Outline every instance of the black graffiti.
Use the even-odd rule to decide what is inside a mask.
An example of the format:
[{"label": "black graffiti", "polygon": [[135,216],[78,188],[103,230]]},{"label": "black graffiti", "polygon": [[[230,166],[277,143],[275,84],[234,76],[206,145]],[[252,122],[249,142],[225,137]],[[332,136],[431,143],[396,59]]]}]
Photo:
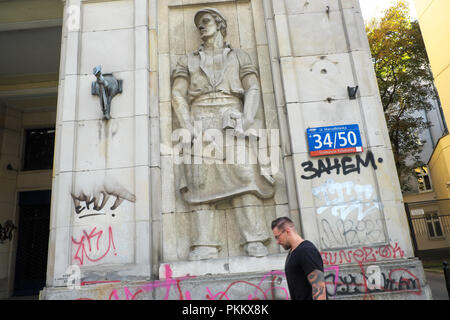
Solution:
[{"label": "black graffiti", "polygon": [[402,276],[397,280],[388,278],[385,274],[382,274],[384,282],[384,290],[393,292],[394,291],[400,291],[419,290],[420,288],[420,283],[419,279],[415,278],[411,278]]},{"label": "black graffiti", "polygon": [[[382,272],[381,286],[378,288],[372,287],[367,284],[373,285],[375,283],[370,283],[370,278],[364,274],[349,274],[340,276],[336,280],[336,275],[332,273],[327,273],[324,278],[327,285],[326,288],[328,298],[329,297],[348,295],[354,295],[371,293],[392,292],[409,292],[417,294],[420,294],[422,290],[419,279],[408,271],[404,269],[398,269],[388,274]],[[394,275],[395,271],[402,271],[407,273],[409,275],[401,275],[396,279]]]},{"label": "black graffiti", "polygon": [[13,236],[13,231],[18,228],[13,224],[14,223],[10,220],[8,220],[4,223],[3,227],[0,223],[0,244],[2,244],[7,240],[11,241]]},{"label": "black graffiti", "polygon": [[[314,167],[314,163],[310,161],[303,162],[301,165],[306,173],[312,172],[312,174],[308,176],[302,175],[301,178],[307,180],[315,178],[320,178],[323,173],[331,174],[334,170],[337,175],[338,175],[342,172],[343,175],[347,175],[356,171],[359,175],[361,171],[361,167],[367,167],[371,166],[375,171],[378,168],[373,154],[371,151],[367,151],[364,161],[359,154],[353,158],[345,155],[342,159],[336,158],[331,159],[327,157],[328,158],[323,159],[319,159],[317,163],[317,168]],[[384,161],[381,157],[376,160],[380,163]],[[356,159],[356,162],[352,161]]]},{"label": "black graffiti", "polygon": [[320,221],[321,225],[322,241],[325,247],[330,248],[333,246],[344,246],[349,247],[353,245],[362,244],[368,242],[377,242],[384,241],[383,227],[382,224],[383,220],[379,219],[374,221],[366,219],[360,221],[346,220],[340,219],[336,221],[330,222],[326,219]]}]

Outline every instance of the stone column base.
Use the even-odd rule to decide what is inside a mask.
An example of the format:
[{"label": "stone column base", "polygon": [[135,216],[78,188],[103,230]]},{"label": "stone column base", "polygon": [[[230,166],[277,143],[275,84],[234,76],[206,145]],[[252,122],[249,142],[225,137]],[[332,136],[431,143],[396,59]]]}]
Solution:
[{"label": "stone column base", "polygon": [[169,275],[175,278],[179,277],[192,276],[217,275],[221,275],[245,273],[255,273],[264,272],[268,270],[284,270],[284,265],[286,257],[286,254],[276,254],[263,257],[251,257],[241,256],[217,259],[194,261],[186,261],[170,262],[161,264],[159,270],[159,279],[166,279]]},{"label": "stone column base", "polygon": [[[106,300],[263,300],[283,300],[290,299],[285,275],[283,270],[285,254],[281,254],[260,258],[236,257],[225,259],[219,259],[200,263],[196,262],[177,262],[160,265],[160,279],[144,281],[118,281],[90,283],[84,283],[77,289],[70,289],[65,287],[53,288],[44,288],[40,294],[40,299],[51,300],[66,300],[83,299]],[[325,277],[328,299],[333,300],[432,300],[431,290],[426,280],[422,264],[416,257],[412,259],[397,259],[371,263],[325,266]]]}]

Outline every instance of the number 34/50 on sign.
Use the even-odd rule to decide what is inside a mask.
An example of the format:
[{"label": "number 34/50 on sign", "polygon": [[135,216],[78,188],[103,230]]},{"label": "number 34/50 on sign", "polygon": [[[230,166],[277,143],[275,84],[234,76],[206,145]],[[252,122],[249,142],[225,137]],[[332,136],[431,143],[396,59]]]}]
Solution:
[{"label": "number 34/50 on sign", "polygon": [[319,156],[335,154],[354,153],[363,151],[360,132],[358,124],[353,124],[349,125],[345,125],[309,128],[307,130],[307,134],[310,156]]}]

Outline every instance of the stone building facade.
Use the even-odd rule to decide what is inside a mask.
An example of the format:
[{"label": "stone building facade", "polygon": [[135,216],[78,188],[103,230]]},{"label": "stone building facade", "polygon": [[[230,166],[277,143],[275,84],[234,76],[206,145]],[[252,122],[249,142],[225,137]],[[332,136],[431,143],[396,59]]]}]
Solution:
[{"label": "stone building facade", "polygon": [[[314,1],[274,0],[217,1],[193,0],[134,0],[96,1],[66,0],[64,6],[59,76],[49,244],[46,287],[40,293],[40,299],[289,299],[283,267],[286,255],[270,235],[270,222],[277,217],[289,216],[303,236],[318,247],[323,258],[329,299],[426,299],[432,297],[420,261],[414,257],[403,203],[358,0],[326,0]],[[195,140],[183,141],[183,114],[215,129],[233,128],[235,142],[246,129],[255,129],[258,158],[251,168],[232,161],[231,166],[240,182],[232,184],[233,173],[216,175],[226,164],[220,163],[214,171],[205,170],[206,160],[223,161],[227,158],[216,151],[234,144],[214,145],[217,141],[201,132],[203,150],[200,163],[193,163],[190,182],[179,159],[195,159]],[[312,128],[358,124],[362,147],[355,153],[311,156],[306,131]],[[226,36],[212,56],[208,56],[207,46],[203,46],[203,31],[194,22],[197,12],[206,7],[216,10],[226,22]],[[178,108],[179,77],[188,79],[190,99],[185,97],[188,113]],[[200,243],[209,248],[206,255],[191,254],[199,244],[195,239],[200,232],[210,232],[216,244]],[[250,154],[251,134],[244,134],[243,146],[233,155]],[[255,187],[249,170],[257,170],[267,189]],[[210,192],[215,196],[192,203],[188,190],[204,190],[194,195],[201,197]],[[194,86],[202,81],[195,73],[207,74],[212,90]],[[222,108],[225,103],[231,107],[218,119],[217,109],[207,111],[213,105]],[[249,227],[267,231],[268,236],[255,236],[264,231],[242,231]],[[113,95],[109,85],[116,80],[120,89]],[[109,119],[102,111],[106,101],[111,106]],[[101,78],[94,75],[96,66],[101,66]],[[217,152],[204,155],[209,146]],[[212,223],[204,217],[212,213]],[[247,245],[260,243],[256,249]],[[196,212],[204,215],[193,219]],[[248,221],[241,221],[245,212]]]}]

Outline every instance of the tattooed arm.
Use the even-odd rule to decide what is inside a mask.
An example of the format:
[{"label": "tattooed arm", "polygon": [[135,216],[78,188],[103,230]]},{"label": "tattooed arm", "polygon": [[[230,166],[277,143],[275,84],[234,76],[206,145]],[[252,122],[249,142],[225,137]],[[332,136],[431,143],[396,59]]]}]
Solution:
[{"label": "tattooed arm", "polygon": [[313,300],[327,300],[326,291],[324,277],[324,273],[321,271],[316,269],[307,275],[308,280],[310,283],[312,287],[312,296]]}]

